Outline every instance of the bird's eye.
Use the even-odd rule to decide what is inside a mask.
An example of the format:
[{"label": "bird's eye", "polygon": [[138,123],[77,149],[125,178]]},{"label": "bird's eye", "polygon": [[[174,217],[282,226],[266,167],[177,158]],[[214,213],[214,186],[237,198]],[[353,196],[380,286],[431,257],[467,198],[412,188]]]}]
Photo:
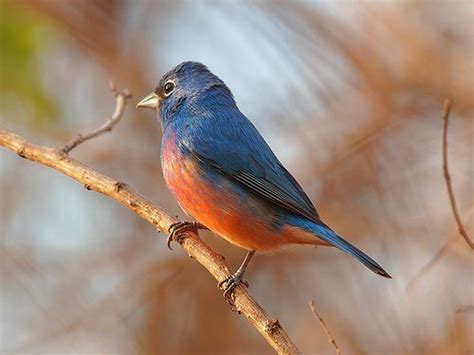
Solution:
[{"label": "bird's eye", "polygon": [[165,83],[164,88],[164,92],[165,96],[168,96],[174,91],[175,87],[175,83],[173,81],[169,81]]}]

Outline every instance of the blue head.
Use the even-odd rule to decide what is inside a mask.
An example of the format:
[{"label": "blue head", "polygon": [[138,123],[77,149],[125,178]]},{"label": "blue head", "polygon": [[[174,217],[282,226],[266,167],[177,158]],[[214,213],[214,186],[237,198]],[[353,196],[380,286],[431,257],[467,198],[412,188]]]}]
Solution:
[{"label": "blue head", "polygon": [[231,92],[224,82],[215,75],[203,64],[196,62],[183,62],[172,69],[163,76],[160,81],[154,92],[143,99],[136,107],[152,108],[158,111],[161,122],[163,128],[174,120],[185,120],[192,115],[195,116],[218,107],[223,109],[226,105],[235,107],[235,102]]}]

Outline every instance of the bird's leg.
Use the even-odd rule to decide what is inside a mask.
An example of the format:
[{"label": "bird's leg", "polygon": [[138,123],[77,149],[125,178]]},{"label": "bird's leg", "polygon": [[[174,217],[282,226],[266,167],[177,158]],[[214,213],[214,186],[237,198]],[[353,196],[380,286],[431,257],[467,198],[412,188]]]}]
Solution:
[{"label": "bird's leg", "polygon": [[181,243],[186,232],[192,231],[196,233],[200,229],[208,229],[207,227],[200,223],[196,221],[188,222],[190,221],[180,221],[170,225],[168,232],[170,233],[167,240],[167,244],[168,248],[172,250],[171,246],[171,242],[174,241]]},{"label": "bird's leg", "polygon": [[242,278],[248,265],[256,250],[251,250],[247,252],[247,253],[242,263],[235,273],[217,284],[220,289],[225,283],[224,293],[224,297],[229,300],[229,297],[233,292],[236,287],[242,282],[247,288],[250,284]]}]

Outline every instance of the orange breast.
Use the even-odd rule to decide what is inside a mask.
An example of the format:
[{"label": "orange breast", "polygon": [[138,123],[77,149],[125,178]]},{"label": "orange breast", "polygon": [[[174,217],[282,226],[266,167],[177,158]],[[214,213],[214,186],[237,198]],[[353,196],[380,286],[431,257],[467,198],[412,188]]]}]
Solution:
[{"label": "orange breast", "polygon": [[165,181],[183,210],[221,237],[234,244],[248,250],[266,251],[276,249],[289,244],[316,244],[318,239],[298,228],[290,227],[285,227],[277,231],[272,227],[274,223],[274,213],[269,205],[258,197],[240,188],[224,177],[216,175],[211,179],[204,174],[194,161],[182,155],[178,150],[172,139],[168,139],[162,151],[162,164]]}]

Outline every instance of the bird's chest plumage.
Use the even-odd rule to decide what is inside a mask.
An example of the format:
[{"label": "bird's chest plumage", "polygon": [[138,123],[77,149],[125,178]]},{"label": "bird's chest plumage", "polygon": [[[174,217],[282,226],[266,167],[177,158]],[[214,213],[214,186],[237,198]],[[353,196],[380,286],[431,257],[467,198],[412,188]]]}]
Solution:
[{"label": "bird's chest plumage", "polygon": [[168,187],[181,204],[181,200],[191,199],[193,186],[195,181],[196,167],[188,157],[180,151],[177,142],[177,137],[175,133],[165,134],[162,142],[161,153],[161,161],[164,179]]},{"label": "bird's chest plumage", "polygon": [[175,197],[181,208],[189,215],[194,217],[207,226],[212,229],[216,223],[222,223],[222,209],[220,212],[218,207],[225,203],[225,195],[215,189],[222,185],[222,181],[217,181],[211,178],[209,174],[194,159],[179,148],[179,138],[173,133],[165,135],[162,143],[161,158],[163,174],[166,184]]},{"label": "bird's chest plumage", "polygon": [[196,160],[179,147],[179,137],[174,133],[167,133],[162,141],[161,156],[161,160],[164,179],[169,189],[175,197],[181,208],[189,215],[194,217],[203,223],[205,222],[209,224],[211,219],[215,220],[219,218],[219,213],[214,206],[220,203],[222,196],[216,192],[214,187],[220,183],[208,178],[208,173],[198,164]]},{"label": "bird's chest plumage", "polygon": [[163,138],[161,150],[161,158],[163,174],[166,184],[175,197],[181,207],[187,214],[192,216],[216,233],[231,242],[244,248],[253,250],[272,249],[276,247],[275,243],[284,240],[271,237],[271,231],[267,228],[271,214],[259,199],[249,195],[238,186],[211,169],[200,166],[198,162],[179,148],[179,139],[175,133],[166,132]]}]

